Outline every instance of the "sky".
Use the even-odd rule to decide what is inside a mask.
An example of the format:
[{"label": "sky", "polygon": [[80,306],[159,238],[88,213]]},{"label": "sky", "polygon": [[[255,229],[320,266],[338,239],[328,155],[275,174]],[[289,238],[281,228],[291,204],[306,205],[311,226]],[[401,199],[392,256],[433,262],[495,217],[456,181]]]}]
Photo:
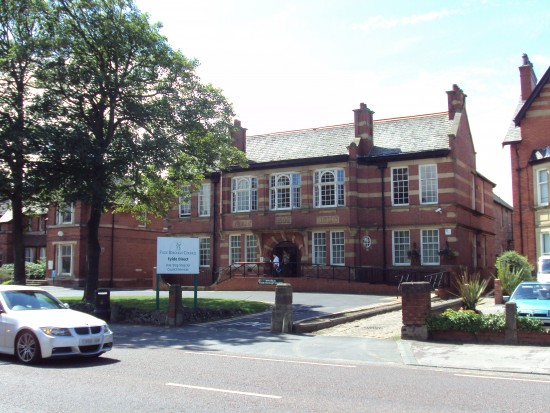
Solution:
[{"label": "sky", "polygon": [[523,53],[527,53],[539,80],[550,65],[550,2],[546,0],[482,0],[476,1],[416,0],[136,0],[137,7],[150,15],[150,21],[163,23],[162,32],[174,48],[200,63],[197,72],[202,81],[220,89],[233,106],[236,117],[247,130],[247,136],[276,132],[353,123],[353,112],[363,101],[373,111],[375,120],[447,111],[447,92],[456,83],[467,95],[466,108],[475,146],[478,172],[497,185],[493,192],[512,205],[509,149],[502,144],[520,97],[519,69]]}]

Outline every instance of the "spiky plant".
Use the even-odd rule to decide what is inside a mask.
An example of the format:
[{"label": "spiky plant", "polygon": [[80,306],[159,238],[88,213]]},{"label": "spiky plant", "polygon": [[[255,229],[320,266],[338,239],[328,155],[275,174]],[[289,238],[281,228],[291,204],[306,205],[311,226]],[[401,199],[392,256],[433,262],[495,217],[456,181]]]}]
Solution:
[{"label": "spiky plant", "polygon": [[476,311],[476,307],[480,300],[488,285],[489,279],[482,279],[479,273],[477,272],[470,274],[467,269],[463,269],[460,275],[455,280],[455,287],[458,292],[458,296],[461,298],[464,310],[469,310]]}]

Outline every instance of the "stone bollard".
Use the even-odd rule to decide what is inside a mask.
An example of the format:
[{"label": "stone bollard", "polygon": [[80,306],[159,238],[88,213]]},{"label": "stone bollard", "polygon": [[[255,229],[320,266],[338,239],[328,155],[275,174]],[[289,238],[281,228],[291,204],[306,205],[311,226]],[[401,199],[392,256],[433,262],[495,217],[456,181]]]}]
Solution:
[{"label": "stone bollard", "polygon": [[428,331],[425,322],[425,317],[431,313],[431,303],[430,284],[427,282],[406,282],[401,284],[402,298],[402,319],[403,325],[401,329],[401,339],[424,340],[428,340]]},{"label": "stone bollard", "polygon": [[174,284],[169,286],[169,297],[167,317],[168,326],[172,327],[179,326],[183,325],[183,315],[182,296],[182,292],[181,285]]},{"label": "stone bollard", "polygon": [[286,283],[276,284],[275,299],[275,304],[272,310],[271,328],[271,332],[276,333],[288,333],[292,332],[293,326],[292,299],[293,292],[291,284]]},{"label": "stone bollard", "polygon": [[518,344],[517,327],[517,306],[515,302],[507,302],[505,305],[505,344]]},{"label": "stone bollard", "polygon": [[494,303],[497,304],[502,304],[503,302],[503,297],[501,281],[500,279],[495,279],[494,282]]}]

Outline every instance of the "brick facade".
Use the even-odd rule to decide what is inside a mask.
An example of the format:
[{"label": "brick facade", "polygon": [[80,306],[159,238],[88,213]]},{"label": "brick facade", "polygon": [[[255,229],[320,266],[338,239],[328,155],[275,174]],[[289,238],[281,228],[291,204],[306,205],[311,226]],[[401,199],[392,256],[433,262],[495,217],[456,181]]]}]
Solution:
[{"label": "brick facade", "polygon": [[531,63],[526,55],[523,55],[523,64],[519,67],[520,75],[521,97],[517,114],[503,144],[510,146],[514,214],[513,225],[515,250],[526,257],[535,268],[538,257],[544,254],[550,254],[550,210],[548,200],[550,161],[550,67],[538,83]]}]

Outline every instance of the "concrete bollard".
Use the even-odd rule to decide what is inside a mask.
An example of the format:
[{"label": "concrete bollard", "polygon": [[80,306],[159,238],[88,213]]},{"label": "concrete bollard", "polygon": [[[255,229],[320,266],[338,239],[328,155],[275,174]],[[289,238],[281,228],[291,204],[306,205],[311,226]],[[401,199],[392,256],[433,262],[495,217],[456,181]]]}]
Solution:
[{"label": "concrete bollard", "polygon": [[271,332],[276,333],[290,333],[293,329],[292,297],[293,293],[291,284],[286,283],[276,284],[275,299],[275,304],[272,310],[271,328]]},{"label": "concrete bollard", "polygon": [[168,326],[172,327],[179,326],[183,325],[183,317],[182,294],[182,290],[181,285],[174,284],[169,286],[169,297],[167,317]]},{"label": "concrete bollard", "polygon": [[518,344],[517,327],[517,306],[515,302],[507,302],[505,305],[505,344]]}]

